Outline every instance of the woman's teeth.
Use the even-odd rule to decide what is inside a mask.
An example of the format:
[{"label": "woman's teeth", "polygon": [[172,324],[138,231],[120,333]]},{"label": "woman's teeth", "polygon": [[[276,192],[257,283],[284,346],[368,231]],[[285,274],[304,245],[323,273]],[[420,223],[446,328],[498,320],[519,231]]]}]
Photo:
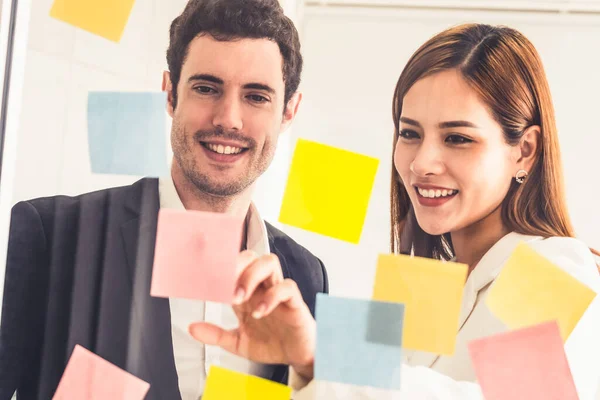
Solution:
[{"label": "woman's teeth", "polygon": [[221,154],[238,154],[242,152],[244,148],[241,148],[229,146],[218,145],[209,143],[205,143],[205,147],[206,147],[212,151]]},{"label": "woman's teeth", "polygon": [[451,196],[457,193],[459,191],[455,190],[449,190],[443,189],[445,190],[436,189],[438,190],[429,189],[425,189],[417,188],[419,194],[424,197],[429,198],[446,197]]}]

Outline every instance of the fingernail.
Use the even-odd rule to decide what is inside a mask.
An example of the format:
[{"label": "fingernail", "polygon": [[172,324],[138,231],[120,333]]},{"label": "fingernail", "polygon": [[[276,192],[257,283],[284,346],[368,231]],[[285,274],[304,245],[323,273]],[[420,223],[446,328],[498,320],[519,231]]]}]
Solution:
[{"label": "fingernail", "polygon": [[261,318],[266,309],[266,305],[263,303],[252,313],[252,317],[255,319],[257,319]]},{"label": "fingernail", "polygon": [[238,287],[234,295],[234,304],[240,304],[243,300],[245,295],[245,291],[242,287]]},{"label": "fingernail", "polygon": [[195,330],[195,324],[190,324],[188,327],[188,331],[191,336],[194,337],[196,336],[194,336]]}]

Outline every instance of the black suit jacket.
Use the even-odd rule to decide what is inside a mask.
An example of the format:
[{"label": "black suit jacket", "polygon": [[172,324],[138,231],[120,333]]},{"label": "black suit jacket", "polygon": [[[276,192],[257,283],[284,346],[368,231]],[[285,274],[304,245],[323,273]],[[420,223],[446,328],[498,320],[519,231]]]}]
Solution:
[{"label": "black suit jacket", "polygon": [[[10,232],[0,333],[0,400],[9,399],[16,389],[20,400],[51,399],[74,347],[77,343],[151,384],[147,399],[180,399],[172,345],[169,300],[149,296],[159,202],[158,179],[145,178],[130,186],[103,190],[75,197],[57,196],[18,203],[13,208]],[[267,224],[270,249],[279,257],[284,276],[296,281],[308,306],[314,315],[316,292],[328,292],[327,274],[321,261],[280,231]],[[287,378],[287,366],[275,367],[272,381],[285,382]]]}]

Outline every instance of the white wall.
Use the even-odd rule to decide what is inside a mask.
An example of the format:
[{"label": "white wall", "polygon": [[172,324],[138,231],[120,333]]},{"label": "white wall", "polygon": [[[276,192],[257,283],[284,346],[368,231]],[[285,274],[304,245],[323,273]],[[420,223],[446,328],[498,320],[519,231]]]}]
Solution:
[{"label": "white wall", "polygon": [[596,121],[600,101],[598,97],[600,90],[600,53],[592,49],[600,48],[600,16],[541,13],[488,12],[392,8],[357,9],[345,7],[306,5],[303,14],[302,33],[306,69],[303,78],[304,104],[294,128],[294,137],[308,138],[375,157],[381,160],[361,242],[356,246],[291,228],[284,229],[322,258],[328,268],[333,294],[367,297],[371,294],[377,253],[389,251],[389,197],[393,128],[391,113],[392,94],[397,78],[411,54],[432,35],[450,26],[463,22],[484,22],[510,25],[524,32],[538,48],[545,64],[556,106],[565,171],[569,209],[578,235],[590,245],[600,248],[600,212],[597,205],[600,197],[600,179],[595,175],[600,169],[597,158],[600,141],[600,128]]},{"label": "white wall", "polygon": [[121,42],[117,44],[68,25],[49,16],[53,0],[32,0],[30,31],[25,71],[24,108],[19,131],[17,174],[13,197],[14,201],[33,197],[57,194],[75,194],[100,188],[133,182],[138,177],[129,177],[102,175],[92,175],[87,147],[87,122],[86,115],[87,95],[90,90],[141,91],[160,91],[170,21],[184,8],[185,0],[172,0],[166,1],[144,0],[135,3]]}]

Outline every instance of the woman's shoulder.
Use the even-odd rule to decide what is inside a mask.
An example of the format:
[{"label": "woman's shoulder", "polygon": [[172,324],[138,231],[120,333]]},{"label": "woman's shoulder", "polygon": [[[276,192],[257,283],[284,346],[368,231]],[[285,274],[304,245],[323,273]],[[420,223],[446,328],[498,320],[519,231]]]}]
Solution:
[{"label": "woman's shoulder", "polygon": [[579,239],[570,237],[549,237],[528,241],[531,248],[554,264],[572,275],[576,278],[596,291],[600,293],[600,276],[594,256],[588,246]]},{"label": "woman's shoulder", "polygon": [[587,245],[582,241],[576,238],[570,237],[548,237],[537,240],[533,240],[528,243],[532,248],[542,255],[548,258],[552,261],[565,262],[578,265],[578,266],[597,271],[593,254]]}]

